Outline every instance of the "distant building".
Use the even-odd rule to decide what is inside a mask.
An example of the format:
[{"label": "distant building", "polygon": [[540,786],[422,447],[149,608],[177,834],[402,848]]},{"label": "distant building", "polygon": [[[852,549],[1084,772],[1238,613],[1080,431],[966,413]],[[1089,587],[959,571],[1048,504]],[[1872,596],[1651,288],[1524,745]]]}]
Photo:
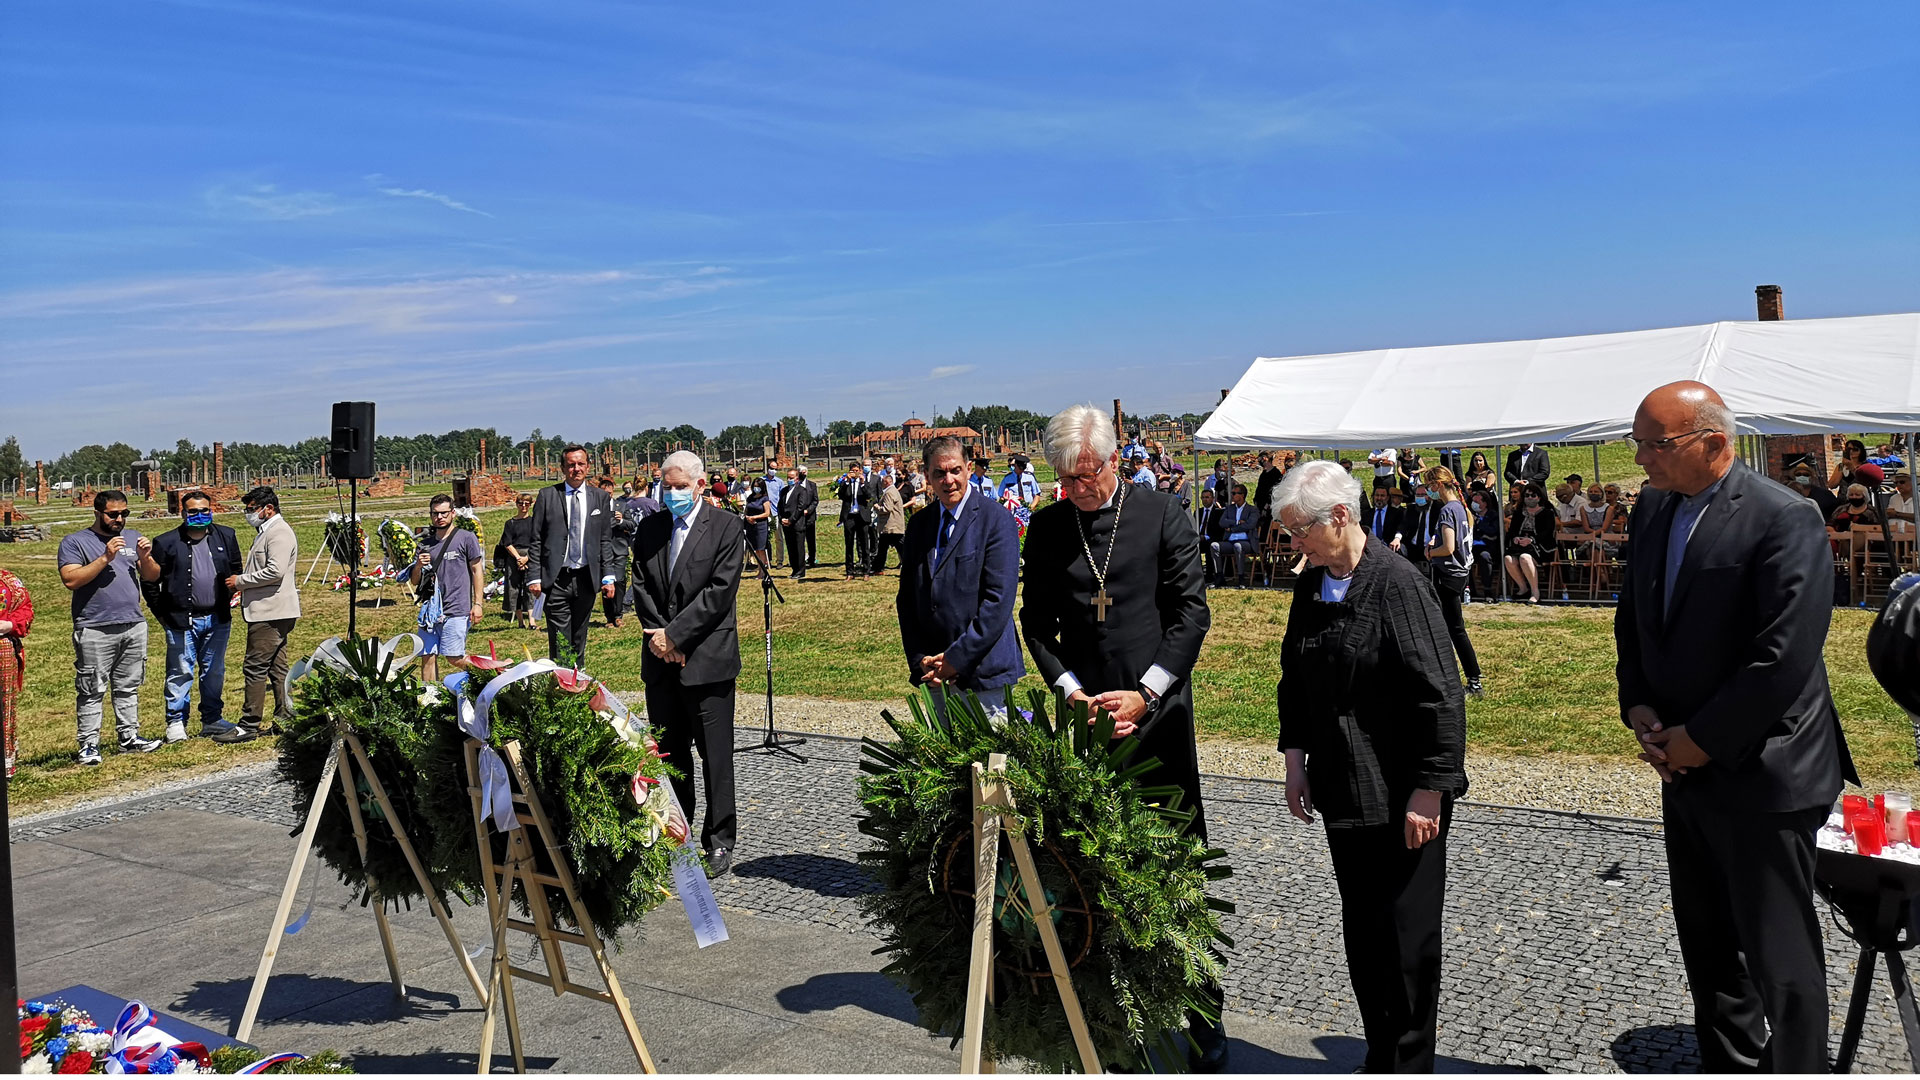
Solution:
[{"label": "distant building", "polygon": [[982,438],[981,433],[970,427],[929,427],[926,422],[917,418],[907,418],[900,428],[868,431],[857,438],[867,454],[902,453],[932,438],[949,436],[958,438],[969,445],[976,445]]}]

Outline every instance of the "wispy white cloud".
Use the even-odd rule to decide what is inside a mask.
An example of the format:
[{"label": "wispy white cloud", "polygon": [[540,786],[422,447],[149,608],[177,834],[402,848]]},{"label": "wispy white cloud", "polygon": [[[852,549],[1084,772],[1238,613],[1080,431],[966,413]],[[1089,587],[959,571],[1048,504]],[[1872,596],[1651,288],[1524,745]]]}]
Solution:
[{"label": "wispy white cloud", "polygon": [[424,189],[408,189],[392,185],[385,177],[379,174],[371,174],[365,178],[369,183],[374,185],[377,192],[392,197],[421,199],[437,203],[452,210],[473,214],[492,219],[495,215],[462,202],[444,194]]},{"label": "wispy white cloud", "polygon": [[975,370],[976,365],[970,364],[961,364],[959,365],[945,365],[933,367],[929,372],[929,378],[934,379],[943,379],[967,374]]},{"label": "wispy white cloud", "polygon": [[282,192],[275,184],[217,184],[205,190],[204,199],[210,208],[219,214],[278,220],[290,220],[332,214],[342,209],[339,200],[331,193],[316,191]]}]

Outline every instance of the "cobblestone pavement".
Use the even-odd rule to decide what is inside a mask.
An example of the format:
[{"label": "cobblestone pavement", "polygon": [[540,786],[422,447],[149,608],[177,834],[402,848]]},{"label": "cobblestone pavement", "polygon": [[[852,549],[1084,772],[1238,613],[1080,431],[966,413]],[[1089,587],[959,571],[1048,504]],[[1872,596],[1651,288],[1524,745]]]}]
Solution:
[{"label": "cobblestone pavement", "polygon": [[[1447,1067],[1511,1067],[1584,1072],[1663,1072],[1698,1068],[1684,975],[1668,909],[1664,853],[1657,824],[1468,805],[1458,809],[1450,839],[1446,953],[1439,1046]],[[1345,971],[1336,893],[1321,829],[1288,818],[1278,783],[1208,776],[1205,789],[1212,840],[1227,849],[1236,872],[1221,891],[1239,907],[1226,926],[1237,944],[1229,966],[1228,1008],[1357,1039],[1361,1031]],[[736,756],[742,837],[734,874],[716,884],[719,901],[732,911],[865,931],[858,898],[870,887],[855,858],[867,841],[856,830],[858,743],[817,736],[804,747],[806,765],[755,752]],[[193,808],[297,825],[288,794],[265,765],[189,788],[15,824],[13,841],[41,838],[164,809]],[[1884,976],[1876,989],[1856,1067],[1864,1071],[1911,1071]],[[1857,952],[1827,922],[1834,1045],[1847,1007]],[[758,733],[742,728],[739,742],[757,741]]]}]

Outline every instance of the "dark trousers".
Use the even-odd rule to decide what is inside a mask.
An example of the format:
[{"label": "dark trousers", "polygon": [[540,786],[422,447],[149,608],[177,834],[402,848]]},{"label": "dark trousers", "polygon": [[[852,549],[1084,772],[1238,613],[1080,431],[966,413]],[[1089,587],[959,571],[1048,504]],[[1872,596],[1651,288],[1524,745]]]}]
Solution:
[{"label": "dark trousers", "polygon": [[275,717],[283,721],[293,716],[285,680],[290,666],[289,638],[297,620],[292,618],[251,623],[247,625],[246,653],[243,665],[244,686],[242,723],[248,726],[260,726],[264,715],[266,699],[270,688],[275,701]]},{"label": "dark trousers", "polygon": [[527,572],[511,559],[505,565],[505,585],[503,597],[503,605],[504,615],[510,620],[514,619],[517,615],[531,610],[531,598],[527,591],[526,584]]},{"label": "dark trousers", "polygon": [[[800,540],[804,543],[805,553],[804,566],[809,567],[817,566],[817,542],[816,531],[817,519],[809,515],[798,526]],[[790,561],[794,561],[795,557],[791,552],[789,556]]]},{"label": "dark trousers", "polygon": [[1442,957],[1441,930],[1444,903],[1447,814],[1439,836],[1418,849],[1407,850],[1402,820],[1389,825],[1327,829],[1329,849],[1342,903],[1343,938],[1355,1000],[1361,1014],[1367,1047],[1364,1066],[1368,1072],[1432,1073],[1433,1069]]},{"label": "dark trousers", "polygon": [[845,569],[848,574],[866,573],[872,562],[871,542],[872,530],[869,524],[856,517],[842,523],[843,536],[845,543]]},{"label": "dark trousers", "polygon": [[904,533],[880,533],[874,545],[872,567],[876,573],[886,570],[888,551],[902,552]]},{"label": "dark trousers", "polygon": [[736,680],[690,686],[680,683],[681,667],[667,664],[668,675],[647,680],[645,690],[649,724],[659,733],[659,747],[681,775],[672,781],[673,790],[691,825],[697,804],[692,773],[693,749],[699,753],[707,811],[700,835],[703,849],[735,848],[737,820],[733,760],[733,747]]},{"label": "dark trousers", "polygon": [[587,632],[597,589],[585,568],[577,570],[561,569],[554,580],[542,583],[545,604],[543,613],[549,640],[549,657],[557,662],[583,664],[586,656]]},{"label": "dark trousers", "polygon": [[1828,1071],[1828,1000],[1822,937],[1813,898],[1816,832],[1828,813],[1824,806],[1790,813],[1763,813],[1715,804],[1705,792],[1678,791],[1667,785],[1663,805],[1673,911],[1693,1003],[1702,1072],[1818,1073]]},{"label": "dark trousers", "polygon": [[1464,624],[1462,603],[1467,585],[1467,575],[1448,573],[1435,564],[1432,579],[1441,614],[1446,625],[1463,672],[1468,679],[1480,679],[1481,670],[1473,647]]},{"label": "dark trousers", "polygon": [[614,596],[602,598],[602,607],[605,618],[610,624],[613,620],[623,617],[628,599],[628,555],[623,550],[618,556],[617,565],[611,569],[616,578]]}]

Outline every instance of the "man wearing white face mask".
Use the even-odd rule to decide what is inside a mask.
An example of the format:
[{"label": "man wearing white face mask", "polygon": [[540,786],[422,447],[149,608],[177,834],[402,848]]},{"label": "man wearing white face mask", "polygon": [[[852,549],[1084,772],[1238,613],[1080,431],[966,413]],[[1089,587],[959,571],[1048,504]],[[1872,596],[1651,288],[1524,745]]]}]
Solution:
[{"label": "man wearing white face mask", "polygon": [[247,649],[243,670],[245,683],[242,718],[232,731],[213,736],[214,741],[223,743],[244,742],[258,737],[262,732],[266,695],[270,683],[274,695],[276,718],[285,719],[292,715],[285,682],[290,662],[288,640],[301,612],[295,570],[299,548],[293,528],[280,516],[277,496],[272,488],[263,486],[250,491],[242,498],[247,523],[258,530],[247,556],[243,572],[227,579],[228,590],[239,592],[243,618],[247,624]]},{"label": "man wearing white face mask", "polygon": [[732,737],[740,656],[734,610],[747,539],[742,518],[703,500],[707,483],[701,459],[689,451],[677,451],[664,461],[662,494],[667,513],[655,513],[641,520],[634,544],[635,609],[647,641],[642,664],[648,720],[659,734],[660,747],[683,774],[672,782],[676,796],[691,822],[696,802],[691,770],[692,750],[699,750],[707,811],[701,837],[711,877],[726,873],[731,864],[736,832]]}]

